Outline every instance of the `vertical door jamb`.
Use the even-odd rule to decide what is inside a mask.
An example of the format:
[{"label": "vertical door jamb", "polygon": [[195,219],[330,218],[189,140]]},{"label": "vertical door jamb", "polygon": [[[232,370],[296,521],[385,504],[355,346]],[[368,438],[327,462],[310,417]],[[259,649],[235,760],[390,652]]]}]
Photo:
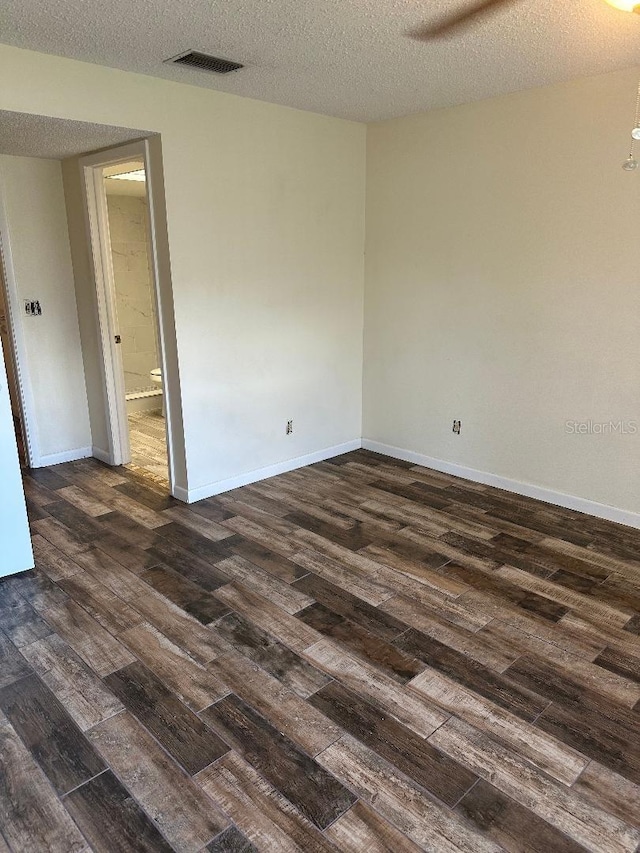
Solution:
[{"label": "vertical door jamb", "polygon": [[40,453],[36,427],[35,402],[28,369],[26,344],[22,322],[21,300],[14,268],[8,222],[0,183],[0,264],[3,268],[0,272],[0,286],[4,286],[4,293],[11,350],[15,379],[18,391],[22,428],[25,445],[26,464],[30,467],[35,468],[40,466]]},{"label": "vertical door jamb", "polygon": [[81,161],[86,194],[89,229],[94,268],[97,303],[98,327],[101,344],[103,377],[105,385],[105,399],[110,447],[110,465],[121,465],[129,463],[131,459],[130,452],[123,366],[120,346],[116,341],[119,336],[115,296],[115,284],[112,261],[107,205],[102,163],[86,164]]}]

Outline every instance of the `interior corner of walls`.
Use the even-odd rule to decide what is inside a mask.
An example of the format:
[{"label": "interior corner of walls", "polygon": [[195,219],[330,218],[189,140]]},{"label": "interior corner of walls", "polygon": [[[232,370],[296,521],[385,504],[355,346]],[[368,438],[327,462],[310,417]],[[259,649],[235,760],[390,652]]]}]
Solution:
[{"label": "interior corner of walls", "polygon": [[190,492],[186,476],[181,475],[186,472],[178,471],[174,468],[171,495],[184,503],[190,503],[194,501],[190,499]]},{"label": "interior corner of walls", "polygon": [[247,485],[319,462],[359,449],[362,445],[361,439],[357,438],[347,442],[277,463],[273,465],[258,469],[196,488],[186,490],[179,487],[174,487],[174,495],[177,499],[192,503]]},{"label": "interior corner of walls", "polygon": [[556,506],[562,507],[627,526],[640,529],[640,513],[600,503],[580,496],[572,495],[475,469],[369,439],[363,438],[362,448],[430,469],[517,494]]},{"label": "interior corner of walls", "polygon": [[[61,163],[53,159],[4,155],[2,159],[3,233],[11,252],[6,251],[11,304],[18,377],[27,439],[29,461],[34,467],[55,464],[77,456],[91,441],[86,400],[86,384],[78,330],[77,309]],[[42,316],[25,318],[22,300],[37,298],[42,301]],[[60,452],[60,447],[72,449]]]},{"label": "interior corner of walls", "polygon": [[193,503],[194,501],[189,499],[189,493],[188,489],[180,486],[174,485],[172,493],[173,497],[185,503]]},{"label": "interior corner of walls", "polygon": [[109,454],[100,449],[108,443],[106,428],[106,406],[99,347],[95,327],[97,311],[89,233],[85,219],[85,200],[78,156],[63,160],[62,167],[63,181],[78,323],[81,357],[84,381],[86,408],[89,430],[92,440],[98,442],[98,448],[94,455],[103,461],[110,461]]},{"label": "interior corner of walls", "polygon": [[110,452],[95,446],[93,446],[89,455],[105,463],[106,464],[110,465],[112,461]]}]

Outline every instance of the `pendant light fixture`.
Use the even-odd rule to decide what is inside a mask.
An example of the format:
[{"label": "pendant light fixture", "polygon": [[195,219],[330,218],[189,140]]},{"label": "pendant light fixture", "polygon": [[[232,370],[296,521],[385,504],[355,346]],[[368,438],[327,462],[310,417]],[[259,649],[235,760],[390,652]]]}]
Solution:
[{"label": "pendant light fixture", "polygon": [[635,171],[638,167],[638,162],[634,156],[634,146],[636,141],[640,141],[640,81],[639,83],[636,97],[635,120],[631,135],[631,142],[629,155],[622,165],[622,168],[626,171]]},{"label": "pendant light fixture", "polygon": [[[636,101],[636,106],[634,127],[631,132],[631,142],[629,155],[622,165],[622,168],[626,171],[635,171],[638,167],[638,162],[634,156],[634,143],[640,140],[640,83],[639,83]],[[609,5],[621,11],[629,12],[640,13],[640,4],[639,0],[605,0]]]},{"label": "pendant light fixture", "polygon": [[606,0],[607,3],[617,9],[628,12],[633,12],[640,13],[640,3],[635,0]]}]

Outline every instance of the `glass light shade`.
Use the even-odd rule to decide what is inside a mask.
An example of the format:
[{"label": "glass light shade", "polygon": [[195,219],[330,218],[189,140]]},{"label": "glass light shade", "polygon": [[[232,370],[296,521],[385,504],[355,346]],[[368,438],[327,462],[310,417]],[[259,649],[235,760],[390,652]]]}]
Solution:
[{"label": "glass light shade", "polygon": [[140,169],[122,173],[109,176],[109,180],[110,179],[136,181],[146,181],[146,177],[144,169]]},{"label": "glass light shade", "polygon": [[615,8],[623,11],[632,12],[640,12],[640,3],[636,0],[606,0],[607,3]]},{"label": "glass light shade", "polygon": [[628,159],[623,162],[622,166],[623,170],[628,171],[635,171],[638,167],[638,162],[630,155]]}]

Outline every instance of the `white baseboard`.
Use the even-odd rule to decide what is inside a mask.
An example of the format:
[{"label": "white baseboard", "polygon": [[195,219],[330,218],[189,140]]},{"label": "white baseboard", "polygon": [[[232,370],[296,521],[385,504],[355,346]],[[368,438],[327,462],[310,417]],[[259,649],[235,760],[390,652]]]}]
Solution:
[{"label": "white baseboard", "polygon": [[362,448],[438,471],[542,501],[554,505],[566,508],[635,528],[640,528],[640,513],[625,510],[590,500],[526,483],[467,467],[368,439],[362,439]]},{"label": "white baseboard", "polygon": [[35,468],[51,466],[55,465],[87,458],[92,456],[93,452],[92,447],[84,447],[62,452],[42,456],[37,460],[37,464],[31,466]]},{"label": "white baseboard", "polygon": [[191,503],[226,492],[230,490],[284,473],[358,449],[362,446],[360,439],[356,439],[349,442],[327,448],[299,457],[288,460],[231,478],[219,481],[194,489],[187,490],[180,487],[174,487],[173,493],[176,498],[187,503]]},{"label": "white baseboard", "polygon": [[[640,514],[569,494],[522,482],[368,439],[356,439],[351,441],[243,474],[193,489],[175,486],[172,494],[178,499],[186,503],[193,503],[206,498],[355,450],[361,447],[387,456],[480,483],[631,527],[640,529]],[[109,453],[97,447],[85,447],[41,457],[33,467],[45,467],[94,456],[108,465],[111,461]]]},{"label": "white baseboard", "polygon": [[92,456],[108,465],[112,464],[111,456],[109,452],[95,446],[93,446],[88,456]]},{"label": "white baseboard", "polygon": [[172,496],[181,501],[185,503],[194,502],[193,500],[189,502],[189,493],[187,489],[183,487],[174,485],[172,493]]}]

